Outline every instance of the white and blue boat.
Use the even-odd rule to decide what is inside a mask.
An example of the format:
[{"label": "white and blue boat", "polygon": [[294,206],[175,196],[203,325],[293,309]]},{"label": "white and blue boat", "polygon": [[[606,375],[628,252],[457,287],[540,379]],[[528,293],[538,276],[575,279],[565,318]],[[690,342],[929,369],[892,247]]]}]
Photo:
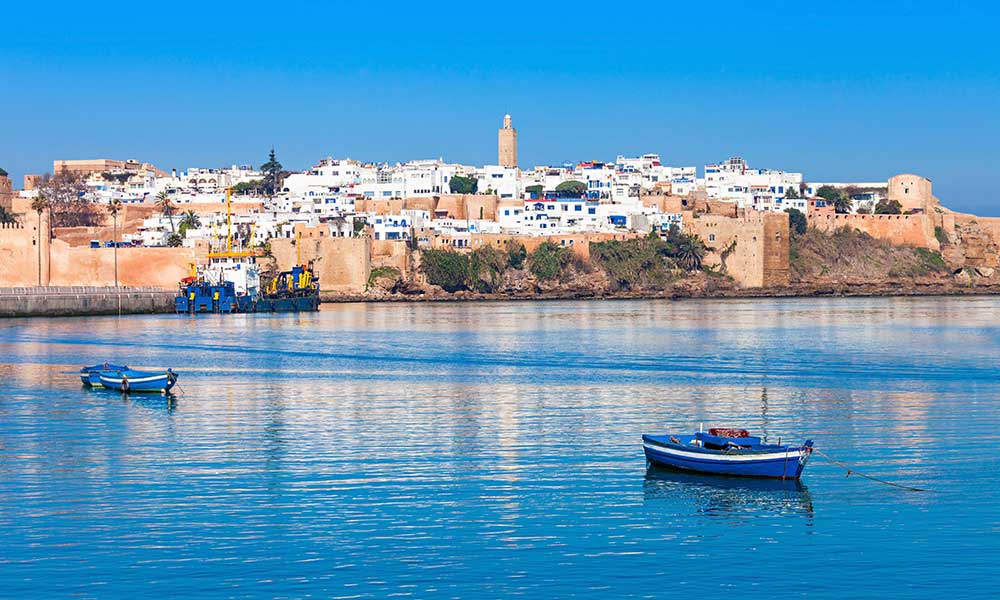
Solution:
[{"label": "white and blue boat", "polygon": [[760,437],[750,436],[748,431],[742,429],[714,428],[706,432],[700,431],[692,435],[643,435],[643,446],[647,460],[655,465],[687,471],[719,475],[790,479],[799,479],[812,453],[813,442],[809,439],[800,446],[763,443]]},{"label": "white and blue boat", "polygon": [[102,371],[99,376],[100,380],[104,387],[124,392],[147,392],[168,393],[176,383],[178,375],[169,368],[165,372],[128,370],[116,371]]},{"label": "white and blue boat", "polygon": [[105,363],[88,367],[84,367],[80,369],[80,377],[84,386],[91,387],[104,387],[100,379],[100,373],[105,372],[112,373],[122,371],[127,371],[130,369],[125,365],[116,365],[105,362]]}]

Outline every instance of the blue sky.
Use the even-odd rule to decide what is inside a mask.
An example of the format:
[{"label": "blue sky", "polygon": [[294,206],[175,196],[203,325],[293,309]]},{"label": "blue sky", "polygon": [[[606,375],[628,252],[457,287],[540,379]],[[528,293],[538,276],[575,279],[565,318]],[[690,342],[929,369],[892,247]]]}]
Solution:
[{"label": "blue sky", "polygon": [[0,165],[14,176],[50,170],[54,158],[138,158],[167,169],[263,162],[272,143],[287,168],[302,169],[327,155],[390,161],[437,157],[473,165],[496,162],[496,130],[505,111],[512,113],[518,131],[521,167],[658,151],[668,164],[699,166],[740,154],[753,165],[804,172],[810,180],[883,180],[903,170],[929,176],[946,206],[1000,216],[1000,198],[991,186],[1000,158],[1000,45],[996,30],[1000,10],[990,3],[748,2],[571,3],[333,2],[180,2],[163,3],[8,2],[0,44]]}]

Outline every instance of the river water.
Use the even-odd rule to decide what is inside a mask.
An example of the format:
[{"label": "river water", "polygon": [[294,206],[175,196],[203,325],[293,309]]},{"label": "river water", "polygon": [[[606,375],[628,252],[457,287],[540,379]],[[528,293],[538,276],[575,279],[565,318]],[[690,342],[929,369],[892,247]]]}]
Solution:
[{"label": "river water", "polygon": [[[926,298],[326,305],[307,315],[157,316],[0,320],[0,597],[119,596],[234,597],[560,597],[599,598],[739,595],[831,598],[862,597],[924,598],[994,593],[1000,583],[1000,300],[989,298]],[[693,431],[700,425],[744,426],[777,442],[814,438],[817,448],[865,473],[931,491],[912,492],[867,481],[816,456],[799,485],[698,477],[645,468],[640,434]],[[181,374],[176,398],[132,396],[83,388],[70,369],[106,360],[176,369]]]}]

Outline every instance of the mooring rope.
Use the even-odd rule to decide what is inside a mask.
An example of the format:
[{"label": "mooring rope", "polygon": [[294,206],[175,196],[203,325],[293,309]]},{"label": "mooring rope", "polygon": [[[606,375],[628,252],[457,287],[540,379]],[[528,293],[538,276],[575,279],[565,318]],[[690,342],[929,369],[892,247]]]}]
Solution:
[{"label": "mooring rope", "polygon": [[817,449],[813,448],[813,452],[823,457],[829,461],[845,469],[848,477],[852,474],[856,474],[870,480],[887,485],[910,491],[923,492],[928,492],[932,490],[909,486],[884,480],[861,472],[851,466],[839,461]]}]

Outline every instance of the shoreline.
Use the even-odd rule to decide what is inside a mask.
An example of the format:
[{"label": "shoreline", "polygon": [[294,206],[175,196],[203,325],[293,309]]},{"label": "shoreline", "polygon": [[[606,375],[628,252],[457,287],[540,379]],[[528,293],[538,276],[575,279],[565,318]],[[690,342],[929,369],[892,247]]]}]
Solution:
[{"label": "shoreline", "polygon": [[[834,284],[803,284],[777,288],[672,289],[657,291],[625,291],[605,293],[577,290],[559,290],[514,294],[487,294],[470,292],[369,295],[328,292],[321,294],[321,304],[372,303],[448,303],[581,300],[697,300],[820,298],[883,298],[1000,296],[1000,284],[962,286],[949,283],[908,283],[887,284],[838,283]],[[171,291],[151,292],[147,290],[143,293],[100,293],[101,302],[96,302],[85,293],[57,294],[59,304],[57,308],[48,303],[42,307],[35,300],[43,300],[42,294],[30,294],[31,302],[25,302],[25,306],[14,308],[10,303],[14,298],[8,294],[6,310],[0,310],[0,321],[11,318],[81,317],[138,314],[174,314]],[[123,296],[130,300],[122,305]]]},{"label": "shoreline", "polygon": [[786,298],[943,297],[986,296],[1000,295],[1000,284],[983,285],[967,287],[950,284],[875,284],[841,283],[797,285],[777,288],[755,288],[741,289],[729,288],[710,290],[679,290],[590,293],[575,291],[556,291],[525,294],[486,294],[470,292],[431,294],[392,294],[379,297],[363,294],[346,294],[332,293],[321,294],[321,303],[337,304],[342,303],[395,303],[468,302],[589,300],[681,300],[706,299]]}]

